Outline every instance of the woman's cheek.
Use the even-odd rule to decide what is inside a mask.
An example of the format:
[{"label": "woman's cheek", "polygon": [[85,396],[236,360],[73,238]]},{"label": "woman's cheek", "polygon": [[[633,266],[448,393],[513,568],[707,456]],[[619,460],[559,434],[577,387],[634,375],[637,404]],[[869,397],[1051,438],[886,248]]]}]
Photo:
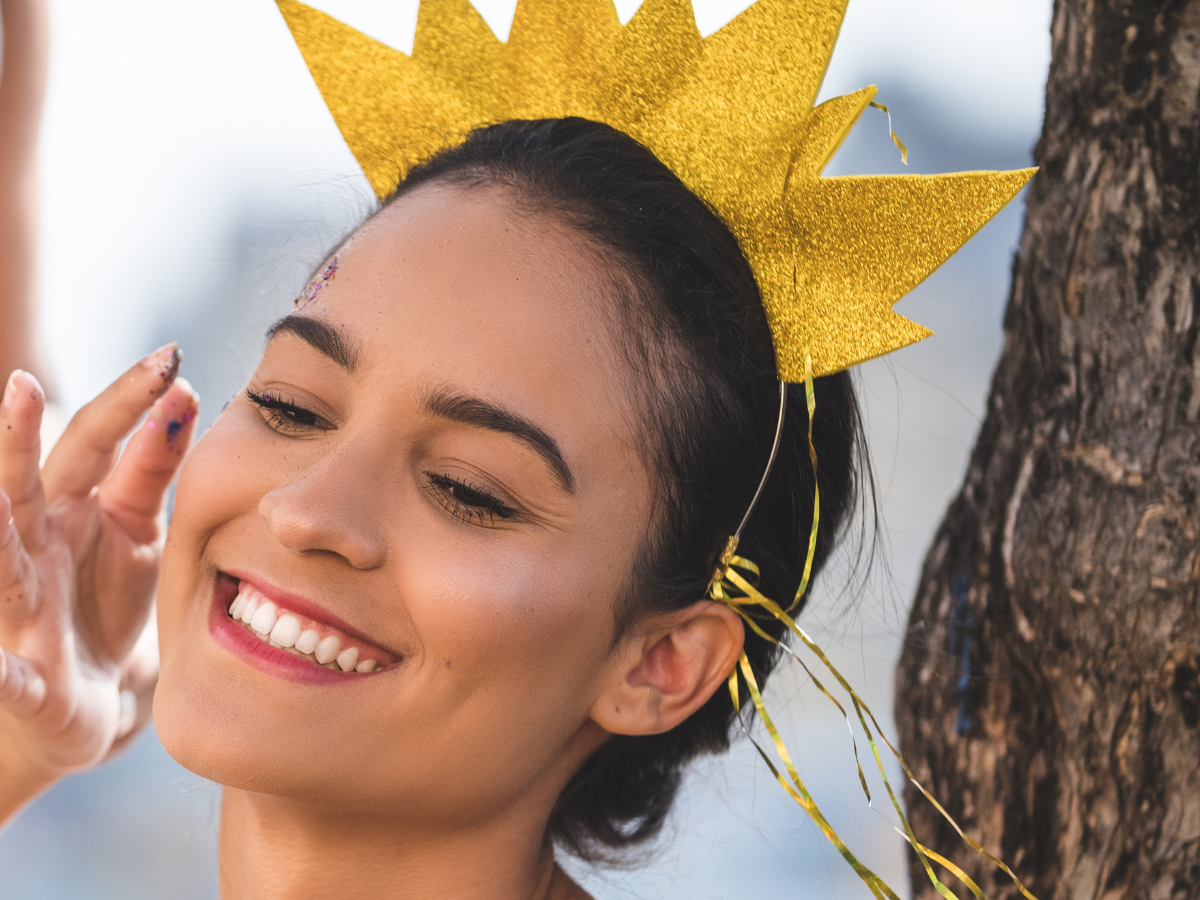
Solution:
[{"label": "woman's cheek", "polygon": [[399,542],[400,552],[409,558],[407,587],[400,587],[426,652],[463,676],[462,686],[490,684],[499,695],[515,687],[544,678],[547,670],[564,683],[580,683],[607,654],[611,640],[614,591],[605,593],[603,569],[580,560],[563,559],[563,536],[547,531],[530,538],[505,535],[442,534],[436,525]]},{"label": "woman's cheek", "polygon": [[186,531],[192,535],[208,533],[228,521],[256,508],[263,497],[283,475],[280,463],[285,453],[275,445],[275,437],[265,426],[256,412],[236,410],[231,406],[205,433],[190,452],[181,469],[176,492],[176,508],[180,513],[172,518],[172,527],[179,518]]},{"label": "woman's cheek", "polygon": [[191,450],[181,466],[164,552],[158,592],[159,616],[164,638],[169,634],[171,621],[184,613],[187,603],[201,576],[202,555],[209,539],[222,525],[255,510],[260,499],[270,488],[267,468],[256,464],[253,441],[246,423],[226,420],[222,415]]}]

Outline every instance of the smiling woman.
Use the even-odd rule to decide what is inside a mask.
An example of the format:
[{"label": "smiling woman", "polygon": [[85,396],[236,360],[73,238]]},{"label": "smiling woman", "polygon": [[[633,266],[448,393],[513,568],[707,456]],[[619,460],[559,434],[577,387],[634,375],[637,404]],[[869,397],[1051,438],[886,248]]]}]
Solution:
[{"label": "smiling woman", "polygon": [[[337,252],[338,276],[273,327],[259,368],[183,463],[158,589],[161,672],[154,703],[159,736],[180,763],[226,786],[222,820],[222,884],[227,897],[313,895],[409,883],[413,896],[579,896],[553,861],[553,840],[591,857],[647,838],[660,827],[688,758],[727,747],[734,708],[716,693],[744,645],[743,624],[727,606],[702,599],[723,541],[748,504],[771,449],[777,394],[770,337],[749,269],[727,229],[651,153],[607,126],[572,119],[509,123],[482,131],[421,169]],[[792,412],[768,494],[745,537],[772,584],[798,579],[813,490],[802,405]],[[859,421],[846,375],[822,379],[822,531],[815,565],[818,570],[854,497]],[[50,679],[40,689],[61,700],[10,731],[34,788],[106,752],[115,722],[94,711],[89,753],[47,766],[62,740],[53,736],[84,686]],[[80,415],[93,421],[123,407],[120,430],[170,382],[144,364]],[[170,472],[149,436],[134,444],[86,508],[102,521],[127,499],[108,500],[124,467]],[[3,403],[10,442],[27,441],[39,394],[29,376],[16,376]],[[773,667],[774,649],[754,635],[747,648],[762,679]],[[76,459],[87,423],[77,421],[51,461]],[[52,536],[33,550],[40,595],[54,549]],[[107,654],[103,676],[80,672],[73,679],[119,682],[120,651]],[[6,657],[17,673],[38,655],[17,643]],[[32,694],[9,680],[14,710]],[[174,387],[158,404],[190,402]]]},{"label": "smiling woman", "polygon": [[[726,746],[734,709],[715,693],[743,646],[743,625],[728,608],[702,599],[721,544],[748,503],[770,450],[776,393],[769,333],[745,263],[724,226],[649,154],[613,129],[578,119],[495,125],[416,171],[392,200],[340,249],[338,278],[301,310],[275,324],[259,370],[189,457],[181,475],[159,600],[164,665],[157,700],[159,734],[169,751],[191,769],[247,793],[227,792],[223,833],[250,847],[242,830],[265,794],[316,802],[324,842],[347,839],[331,808],[351,812],[371,832],[341,858],[405,856],[406,871],[500,842],[484,857],[510,865],[513,839],[534,850],[551,837],[592,856],[643,839],[660,827],[687,758]],[[812,488],[799,414],[750,542],[764,559],[786,559],[768,575],[782,582],[798,577],[808,525]],[[857,414],[843,374],[832,380],[823,428],[825,526],[818,568],[853,496]],[[672,259],[664,277],[632,253],[615,257],[622,243],[639,246],[642,260]],[[296,693],[295,683],[342,686],[361,695]],[[751,650],[764,678],[774,655],[759,639]],[[518,868],[512,896],[526,896],[531,873]],[[653,321],[660,345],[630,342]],[[739,364],[704,367],[741,344]],[[680,488],[708,480],[706,497]]]},{"label": "smiling woman", "polygon": [[[845,366],[921,333],[844,279],[847,304],[821,316],[794,305],[802,278],[820,296],[809,262],[761,209],[729,221],[647,145],[611,124],[560,112],[484,124],[387,177],[381,207],[323,264],[289,315],[275,324],[251,380],[185,458],[197,400],[177,376],[179,353],[172,345],[140,363],[79,414],[39,472],[37,426],[45,398],[31,375],[15,373],[0,405],[0,762],[0,816],[6,817],[59,777],[102,760],[148,715],[151,691],[159,738],[178,762],[224,786],[220,848],[223,897],[583,898],[555,861],[555,848],[602,860],[657,833],[670,809],[684,766],[699,754],[725,751],[742,710],[772,672],[790,617],[766,597],[795,594],[794,615],[848,522],[865,469],[858,411]],[[911,273],[966,235],[932,235],[908,251]],[[156,592],[161,674],[137,643]],[[178,468],[175,509],[163,542],[162,499]],[[1010,183],[962,217],[979,227]],[[832,114],[858,116],[870,100],[866,92]],[[298,36],[305,36],[304,8],[288,3]],[[635,25],[674,6],[648,2]],[[152,412],[118,457],[118,446],[148,408]],[[878,896],[893,894],[853,861]],[[781,390],[780,379],[806,381],[806,392]],[[797,159],[830,137],[819,128]]]}]

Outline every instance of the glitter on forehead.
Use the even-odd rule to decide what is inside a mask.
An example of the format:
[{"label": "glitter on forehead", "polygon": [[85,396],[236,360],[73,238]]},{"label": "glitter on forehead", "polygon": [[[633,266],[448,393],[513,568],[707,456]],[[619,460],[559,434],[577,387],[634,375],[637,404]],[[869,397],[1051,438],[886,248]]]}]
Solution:
[{"label": "glitter on forehead", "polygon": [[339,264],[340,254],[339,250],[321,270],[312,277],[294,303],[295,310],[302,309],[314,299],[335,278]]}]

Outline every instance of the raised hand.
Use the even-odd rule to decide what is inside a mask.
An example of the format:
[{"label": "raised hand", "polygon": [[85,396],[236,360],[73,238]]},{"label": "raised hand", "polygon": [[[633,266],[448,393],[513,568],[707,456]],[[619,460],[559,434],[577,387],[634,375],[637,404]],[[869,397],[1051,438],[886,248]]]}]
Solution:
[{"label": "raised hand", "polygon": [[[175,379],[179,361],[178,349],[172,344],[138,363],[76,415],[40,470],[39,426],[44,406],[42,389],[31,375],[16,371],[8,381],[0,408],[0,823],[57,777],[99,763],[131,727],[147,719],[158,665],[153,634],[139,642],[149,620],[164,530],[164,505],[167,489],[188,447],[198,406],[189,385]],[[148,409],[150,414],[120,453],[120,444]],[[138,696],[136,721],[122,722],[122,691],[127,721]]]}]

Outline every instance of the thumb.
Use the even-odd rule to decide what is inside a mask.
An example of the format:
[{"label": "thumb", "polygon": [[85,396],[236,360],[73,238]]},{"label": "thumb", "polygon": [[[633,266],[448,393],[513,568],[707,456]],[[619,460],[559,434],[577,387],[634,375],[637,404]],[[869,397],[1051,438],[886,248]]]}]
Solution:
[{"label": "thumb", "polygon": [[28,718],[39,712],[46,698],[46,683],[32,663],[20,656],[0,649],[0,705],[19,718]]}]

